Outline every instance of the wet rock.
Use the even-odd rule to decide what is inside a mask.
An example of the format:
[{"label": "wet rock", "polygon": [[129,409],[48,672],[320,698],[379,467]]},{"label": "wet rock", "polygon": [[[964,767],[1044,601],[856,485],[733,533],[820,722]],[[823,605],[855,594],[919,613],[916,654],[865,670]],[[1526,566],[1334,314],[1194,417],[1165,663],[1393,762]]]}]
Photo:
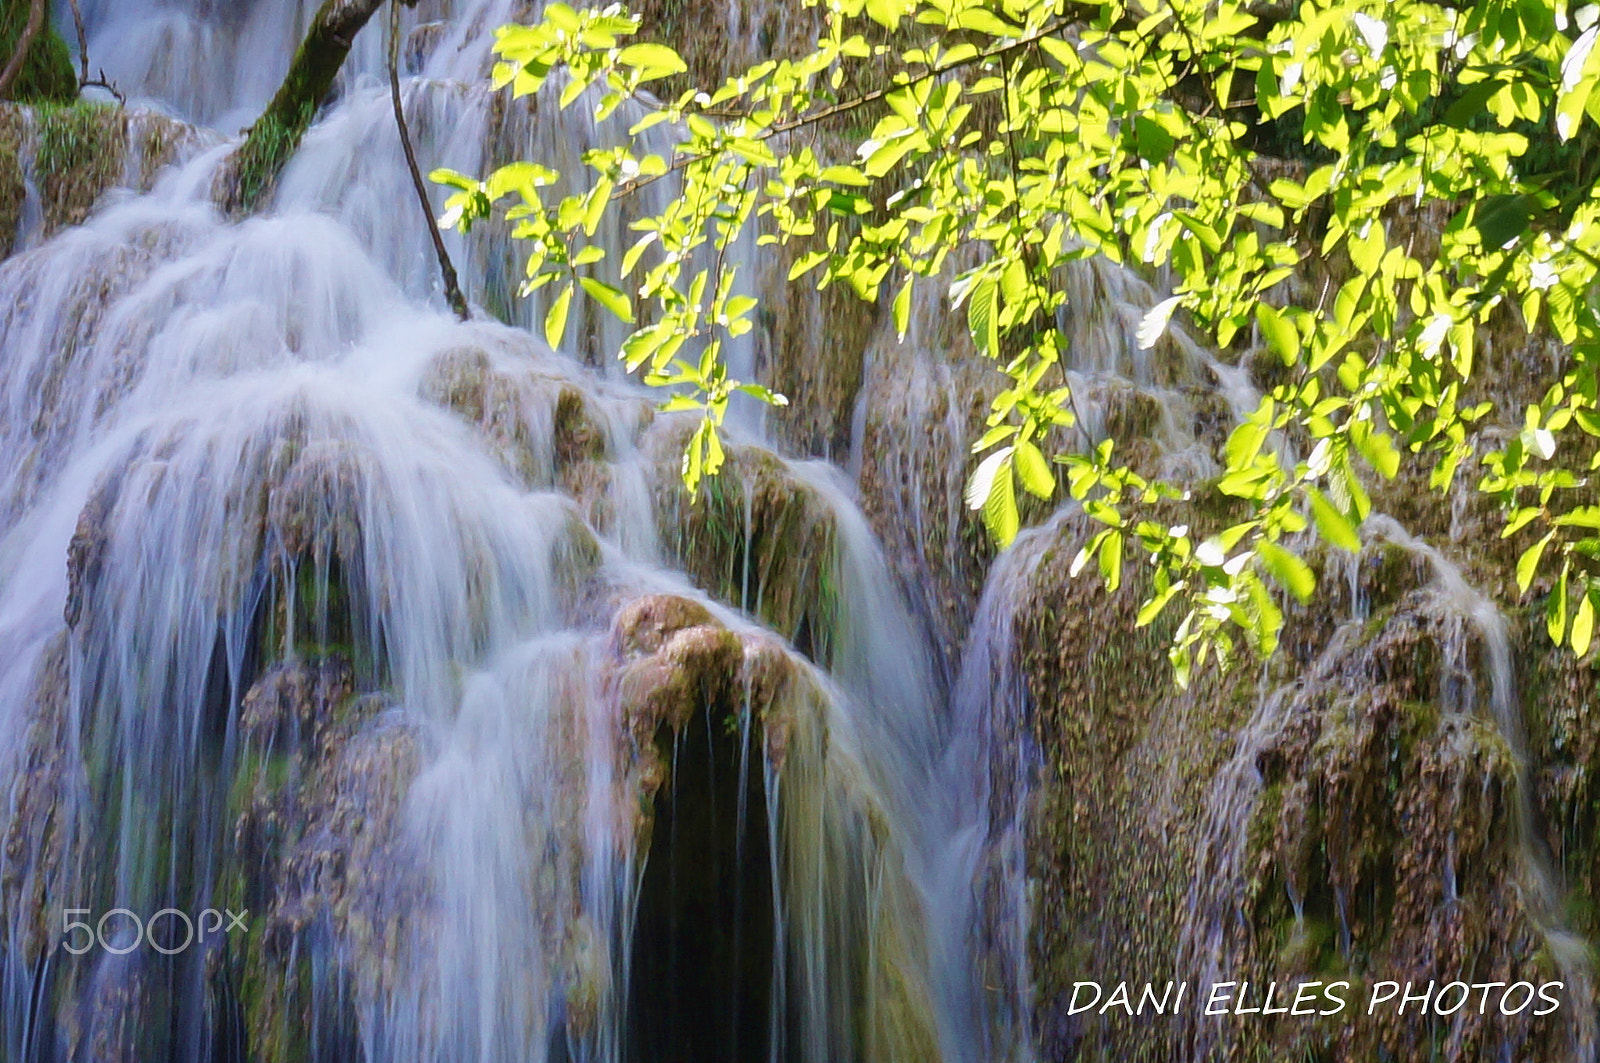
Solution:
[{"label": "wet rock", "polygon": [[675,631],[652,655],[630,662],[616,679],[626,728],[640,747],[650,744],[662,726],[678,731],[699,711],[720,705],[738,677],[744,649],[738,636],[719,625],[704,624]]},{"label": "wet rock", "polygon": [[24,174],[31,174],[37,195],[42,229],[30,235],[41,239],[86,220],[106,192],[118,188],[148,191],[160,169],[193,153],[206,139],[206,135],[174,119],[155,113],[83,102],[35,108],[0,102],[0,257],[9,254],[19,229],[25,194]]},{"label": "wet rock", "polygon": [[655,511],[663,545],[701,590],[757,617],[805,654],[826,660],[825,634],[832,629],[835,517],[822,493],[799,478],[779,456],[761,447],[728,443],[725,464],[718,476],[703,481],[698,498],[690,499],[681,477],[681,456],[692,425],[683,419],[659,421],[645,441],[655,465]]},{"label": "wet rock", "polygon": [[1508,1051],[1563,1059],[1580,1007],[1549,1021],[1471,1014],[1440,1033],[1393,1013],[1368,1018],[1200,1025],[1183,1019],[1136,1023],[1067,1015],[1072,980],[1115,981],[1128,971],[1179,968],[1172,977],[1248,980],[1254,985],[1343,978],[1354,983],[1354,997],[1375,979],[1504,981],[1560,979],[1545,930],[1563,919],[1540,901],[1516,797],[1523,782],[1513,750],[1491,711],[1491,653],[1469,607],[1440,590],[1416,551],[1377,542],[1347,562],[1323,565],[1320,617],[1291,617],[1284,642],[1292,651],[1267,667],[1201,672],[1188,692],[1175,690],[1161,658],[1168,632],[1133,627],[1136,595],[1111,595],[1064,572],[1083,534],[1069,524],[1038,570],[1021,611],[1021,656],[1045,766],[1030,826],[1030,875],[1038,884],[1034,959],[1045,1054],[1166,1061],[1299,1057],[1358,1063],[1372,1059],[1485,1058]]},{"label": "wet rock", "polygon": [[10,941],[30,963],[47,947],[56,924],[52,923],[49,901],[84,885],[74,881],[74,851],[78,840],[69,815],[75,794],[82,783],[83,767],[71,753],[77,743],[70,727],[70,636],[63,630],[39,646],[20,749],[5,752],[14,757],[8,797],[13,804],[2,839],[4,858],[0,862],[0,905],[10,916],[15,935]]},{"label": "wet rock", "polygon": [[381,718],[352,737],[326,767],[314,776],[303,804],[303,834],[285,860],[265,936],[274,955],[285,955],[297,936],[317,925],[366,963],[393,962],[397,929],[421,895],[415,863],[404,854],[400,828],[405,796],[422,765],[423,747],[418,730],[397,718]]},{"label": "wet rock", "polygon": [[655,654],[669,637],[686,628],[713,624],[710,610],[700,602],[674,595],[659,594],[645,596],[627,604],[617,615],[613,625],[613,641],[624,656]]},{"label": "wet rock", "polygon": [[443,20],[434,20],[417,25],[407,37],[404,52],[404,62],[407,73],[414,75],[420,74],[440,44],[448,36],[449,24]]},{"label": "wet rock", "polygon": [[479,347],[454,348],[439,355],[425,375],[421,388],[424,397],[456,412],[489,440],[499,461],[516,478],[527,487],[565,486],[574,497],[584,498],[583,481],[595,477],[593,467],[607,456],[607,441],[602,419],[585,393],[559,365],[547,364],[531,346],[520,350]]},{"label": "wet rock", "polygon": [[329,441],[294,445],[284,451],[285,465],[269,483],[266,512],[267,530],[285,557],[305,556],[324,566],[333,557],[346,562],[355,562],[361,548],[361,515],[366,474],[362,455],[345,443]]},{"label": "wet rock", "polygon": [[91,599],[94,587],[100,578],[108,545],[109,523],[120,487],[119,479],[113,479],[94,491],[79,516],[68,549],[68,594],[63,616],[68,627],[77,628]]},{"label": "wet rock", "polygon": [[339,655],[316,661],[287,661],[275,665],[256,681],[242,699],[239,712],[240,734],[246,742],[258,749],[306,749],[313,758],[320,755],[330,738],[330,731],[339,725],[339,710],[354,693],[354,675],[349,661]]}]

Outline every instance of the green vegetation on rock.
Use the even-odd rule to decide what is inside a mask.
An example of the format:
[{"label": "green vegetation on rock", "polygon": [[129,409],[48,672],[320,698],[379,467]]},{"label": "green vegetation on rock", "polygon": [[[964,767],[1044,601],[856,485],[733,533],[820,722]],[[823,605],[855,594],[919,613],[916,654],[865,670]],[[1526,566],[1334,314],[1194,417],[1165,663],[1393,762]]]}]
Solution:
[{"label": "green vegetation on rock", "polygon": [[[67,45],[48,22],[35,38],[8,96],[11,100],[23,102],[66,102],[75,99],[79,89],[78,80]],[[12,57],[28,20],[30,0],[0,0],[0,58],[0,66]]]}]

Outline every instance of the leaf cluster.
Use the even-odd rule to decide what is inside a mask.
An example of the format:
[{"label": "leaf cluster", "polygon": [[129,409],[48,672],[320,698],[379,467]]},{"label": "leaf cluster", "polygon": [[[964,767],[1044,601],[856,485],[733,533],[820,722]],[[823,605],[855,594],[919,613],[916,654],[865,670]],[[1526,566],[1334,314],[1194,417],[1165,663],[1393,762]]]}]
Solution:
[{"label": "leaf cluster", "polygon": [[[886,300],[904,337],[915,285],[946,285],[980,352],[1003,373],[966,496],[1001,545],[1019,531],[1018,493],[1073,497],[1101,527],[1079,556],[1115,588],[1135,552],[1152,571],[1140,623],[1179,609],[1172,655],[1180,682],[1211,654],[1226,658],[1238,642],[1270,653],[1283,623],[1278,591],[1308,600],[1316,579],[1289,543],[1314,535],[1341,549],[1358,550],[1373,477],[1394,478],[1403,461],[1426,463],[1434,489],[1448,490],[1472,458],[1483,468],[1477,487],[1502,503],[1508,535],[1543,533],[1517,568],[1526,589],[1543,563],[1559,573],[1550,603],[1551,636],[1588,650],[1600,586],[1588,562],[1600,555],[1600,508],[1578,503],[1600,458],[1566,465],[1571,431],[1598,436],[1596,278],[1600,209],[1583,155],[1600,115],[1599,9],[1543,0],[1312,0],[1270,7],[1231,0],[1069,3],[1064,0],[825,0],[825,32],[808,54],[762,62],[718,87],[656,102],[647,87],[687,67],[663,44],[624,44],[639,27],[623,10],[547,6],[541,24],[501,29],[496,81],[522,96],[560,81],[560,103],[611,122],[628,101],[645,108],[610,148],[588,153],[585,191],[546,199],[557,174],[525,161],[478,180],[441,172],[456,189],[444,223],[466,225],[502,209],[531,248],[527,289],[560,283],[545,329],[559,344],[576,290],[636,326],[619,355],[649,382],[674,389],[667,406],[703,413],[683,463],[691,491],[722,463],[718,429],[733,391],[783,399],[728,374],[724,343],[750,328],[754,300],[735,293],[729,247],[746,230],[768,245],[804,241],[789,280],[846,284],[865,300]],[[1214,492],[1238,519],[1203,534],[1162,515],[1190,492],[1145,478],[1119,462],[1113,440],[1081,453],[1059,451],[1074,421],[1062,268],[1091,254],[1171,276],[1171,294],[1145,315],[1139,342],[1153,346],[1179,317],[1222,349],[1254,345],[1282,360],[1282,382],[1231,430]],[[1476,454],[1474,425],[1491,409],[1471,400],[1478,332],[1493,314],[1511,312],[1558,337],[1567,351],[1544,400],[1525,411],[1523,430],[1492,453]],[[592,240],[601,217],[634,191],[668,178],[681,190],[664,212],[637,220],[618,289],[586,272],[608,253]],[[850,158],[826,157],[804,133],[849,111],[876,116]],[[1311,260],[1349,262],[1349,279],[1298,302],[1286,281]],[[1393,238],[1390,220],[1438,203],[1451,219],[1434,238]],[[892,69],[886,88],[852,95],[855,70]],[[668,150],[645,150],[644,132],[669,130]]]}]

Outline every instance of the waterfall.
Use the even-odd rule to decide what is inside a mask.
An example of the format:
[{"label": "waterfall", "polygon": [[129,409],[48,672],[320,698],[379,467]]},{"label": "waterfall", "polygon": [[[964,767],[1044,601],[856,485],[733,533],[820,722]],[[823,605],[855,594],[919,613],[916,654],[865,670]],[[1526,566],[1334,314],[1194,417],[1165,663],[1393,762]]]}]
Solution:
[{"label": "waterfall", "polygon": [[[335,92],[259,218],[228,222],[208,200],[215,169],[274,89],[315,5],[307,0],[81,0],[88,54],[139,115],[159,112],[202,130],[147,191],[108,196],[85,224],[21,244],[0,279],[0,911],[0,1056],[20,1060],[333,1060],[994,1059],[995,1027],[1026,1021],[980,1008],[975,865],[949,875],[947,792],[985,764],[950,762],[948,718],[932,653],[844,479],[830,466],[774,454],[755,415],[737,418],[728,473],[690,504],[675,461],[687,426],[612,368],[622,326],[599,318],[577,322],[561,353],[528,334],[543,307],[515,297],[520,253],[494,225],[448,241],[478,315],[462,324],[444,314],[427,238],[409,189],[382,84],[382,26],[363,32]],[[543,98],[512,105],[487,90],[490,31],[524,8],[510,0],[426,1],[405,12],[406,106],[423,163],[476,172],[513,157],[536,157],[572,173],[603,132]],[[619,259],[626,218],[599,236]],[[207,927],[206,912],[240,914],[240,927]]]}]

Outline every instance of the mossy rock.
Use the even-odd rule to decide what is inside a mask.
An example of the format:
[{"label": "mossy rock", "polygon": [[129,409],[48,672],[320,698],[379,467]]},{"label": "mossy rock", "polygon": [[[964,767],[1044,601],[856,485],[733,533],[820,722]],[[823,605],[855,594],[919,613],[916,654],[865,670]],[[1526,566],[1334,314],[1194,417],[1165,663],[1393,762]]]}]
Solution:
[{"label": "mossy rock", "polygon": [[775,453],[755,445],[727,444],[725,464],[720,473],[703,481],[696,497],[690,496],[679,472],[681,453],[693,424],[681,418],[661,421],[646,443],[656,462],[656,511],[662,542],[671,556],[703,591],[762,620],[806,655],[826,665],[830,651],[828,637],[835,628],[834,549],[836,518],[827,499]]},{"label": "mossy rock", "polygon": [[[26,102],[67,102],[76,98],[79,88],[78,81],[66,43],[47,21],[30,48],[21,70],[9,93],[10,99]],[[9,61],[26,26],[30,5],[29,0],[0,0],[0,54]]]},{"label": "mossy rock", "polygon": [[[1519,843],[1517,758],[1487,711],[1488,653],[1483,637],[1433,589],[1417,553],[1374,542],[1341,573],[1318,553],[1311,560],[1328,578],[1329,620],[1291,615],[1286,638],[1297,646],[1265,667],[1241,661],[1228,673],[1197,672],[1189,692],[1175,690],[1161,656],[1167,634],[1132,626],[1137,594],[1106,595],[1096,580],[1074,580],[1064,571],[1086,532],[1069,522],[1039,565],[1018,615],[1018,650],[1043,763],[1029,828],[1029,870],[1038,887],[1033,952],[1040,1047],[1046,1058],[1246,1061],[1314,1058],[1325,1063],[1488,1058],[1514,1045],[1519,1058],[1561,1058],[1572,1021],[1472,1015],[1444,1030],[1382,1014],[1358,1023],[1340,1020],[1200,1026],[1185,1019],[1124,1022],[1066,1014],[1074,979],[1115,981],[1129,971],[1175,972],[1174,977],[1275,981],[1348,979],[1355,999],[1368,979],[1539,981],[1554,977],[1539,902],[1525,892],[1528,858]],[[1550,844],[1577,883],[1568,902],[1572,929],[1588,931],[1589,882],[1595,879],[1591,770],[1600,778],[1600,741],[1586,721],[1595,686],[1586,666],[1536,665],[1524,702],[1550,702],[1529,720],[1530,746],[1536,764],[1556,752],[1559,770],[1535,788],[1543,818],[1562,831],[1565,847]]]},{"label": "mossy rock", "polygon": [[47,232],[84,222],[104,191],[117,183],[123,175],[129,137],[128,113],[116,106],[77,102],[68,106],[44,105],[36,109],[35,171],[44,207]]},{"label": "mossy rock", "polygon": [[47,238],[65,227],[84,223],[107,190],[124,185],[148,190],[159,170],[184,154],[186,149],[204,137],[191,126],[159,114],[84,101],[64,103],[46,101],[33,106],[0,102],[0,258],[13,252],[27,194],[26,175],[32,173],[41,216],[41,227],[34,236]]},{"label": "mossy rock", "polygon": [[20,224],[26,196],[25,176],[21,162],[25,131],[22,113],[18,108],[0,105],[0,258],[9,255],[12,250]]}]

